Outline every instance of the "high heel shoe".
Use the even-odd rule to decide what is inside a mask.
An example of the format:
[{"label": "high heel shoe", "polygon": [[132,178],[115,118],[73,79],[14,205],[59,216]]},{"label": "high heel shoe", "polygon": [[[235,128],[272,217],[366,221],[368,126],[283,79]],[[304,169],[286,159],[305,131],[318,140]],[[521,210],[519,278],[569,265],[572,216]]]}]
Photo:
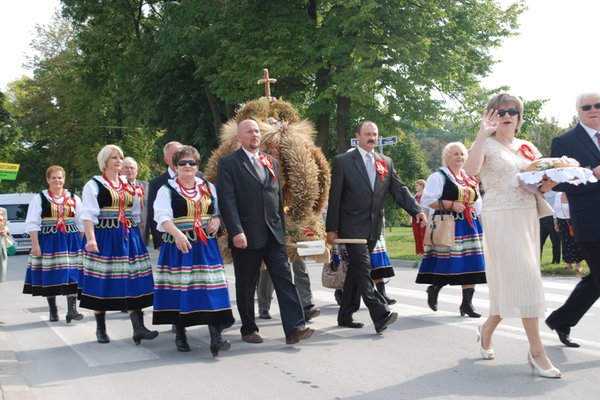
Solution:
[{"label": "high heel shoe", "polygon": [[487,360],[491,360],[495,359],[495,354],[493,349],[484,349],[482,343],[483,338],[481,334],[481,331],[482,325],[479,325],[477,331],[477,341],[479,344],[479,351],[482,358]]},{"label": "high heel shoe", "polygon": [[554,366],[549,369],[545,370],[539,366],[529,351],[527,354],[528,361],[530,365],[532,370],[532,374],[536,374],[541,377],[550,378],[562,378],[562,374],[560,370]]}]

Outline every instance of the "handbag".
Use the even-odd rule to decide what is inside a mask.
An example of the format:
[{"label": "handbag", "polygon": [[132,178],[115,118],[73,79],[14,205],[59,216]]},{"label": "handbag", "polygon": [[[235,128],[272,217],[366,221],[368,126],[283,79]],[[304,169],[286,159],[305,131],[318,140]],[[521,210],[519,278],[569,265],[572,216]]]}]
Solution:
[{"label": "handbag", "polygon": [[327,288],[336,289],[343,289],[347,271],[347,260],[343,253],[345,253],[344,249],[337,248],[335,245],[331,252],[330,261],[324,264],[321,276],[322,285]]},{"label": "handbag", "polygon": [[438,200],[440,208],[441,214],[434,214],[426,227],[424,240],[424,244],[427,245],[445,247],[450,247],[455,245],[455,222],[453,214],[444,214],[445,210],[442,200]]}]

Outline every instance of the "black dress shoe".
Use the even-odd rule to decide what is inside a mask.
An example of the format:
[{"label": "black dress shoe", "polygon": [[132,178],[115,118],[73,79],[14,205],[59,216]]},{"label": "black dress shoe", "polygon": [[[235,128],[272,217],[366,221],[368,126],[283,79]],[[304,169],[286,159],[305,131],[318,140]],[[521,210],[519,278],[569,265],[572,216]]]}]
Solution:
[{"label": "black dress shoe", "polygon": [[262,319],[270,319],[272,318],[269,312],[267,311],[260,311],[259,314],[259,318]]},{"label": "black dress shoe", "polygon": [[385,318],[382,323],[378,324],[375,325],[376,332],[377,334],[381,334],[384,330],[386,330],[389,325],[396,321],[398,314],[395,312],[390,312]]},{"label": "black dress shoe", "polygon": [[320,315],[320,310],[317,308],[313,306],[314,307],[306,308],[304,311],[305,318],[305,322],[308,322],[314,318],[315,318]]},{"label": "black dress shoe", "polygon": [[357,321],[351,320],[353,321],[343,322],[338,322],[338,326],[342,327],[355,328],[361,328],[365,325],[364,324]]},{"label": "black dress shoe", "polygon": [[581,347],[578,343],[571,341],[570,336],[570,328],[560,328],[554,327],[549,323],[546,321],[547,326],[552,330],[555,330],[557,334],[559,339],[565,346],[575,348]]}]

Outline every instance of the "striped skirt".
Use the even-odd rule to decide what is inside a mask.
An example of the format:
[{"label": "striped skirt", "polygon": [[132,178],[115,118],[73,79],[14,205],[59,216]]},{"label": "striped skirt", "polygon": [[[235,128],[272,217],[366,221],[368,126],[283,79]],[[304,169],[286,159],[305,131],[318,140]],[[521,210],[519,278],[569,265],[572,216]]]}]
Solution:
[{"label": "striped skirt", "polygon": [[42,233],[38,235],[41,251],[41,256],[29,256],[24,282],[23,293],[38,296],[50,297],[60,295],[76,294],[80,291],[83,280],[82,249],[79,231],[64,233],[59,230],[52,233]]},{"label": "striped skirt", "polygon": [[425,245],[424,254],[415,283],[432,284],[437,286],[450,285],[464,285],[486,283],[485,266],[482,240],[483,232],[481,223],[479,219],[474,219],[472,228],[466,219],[460,218],[463,214],[457,214],[455,218],[455,245],[451,247]]},{"label": "striped skirt", "polygon": [[95,232],[99,253],[83,251],[83,261],[84,273],[80,307],[84,308],[102,311],[109,310],[135,310],[150,306],[153,302],[153,281],[152,270],[148,253],[137,226],[133,226],[127,230],[123,229],[122,225],[113,228],[102,228],[96,227]]},{"label": "striped skirt", "polygon": [[175,243],[163,242],[158,260],[155,283],[154,296],[153,324],[180,324],[184,326],[205,325],[217,325],[223,328],[230,327],[235,321],[232,312],[228,286],[222,260],[216,239],[209,239],[206,246],[200,240],[192,242],[192,248],[186,255],[176,248]]},{"label": "striped skirt", "polygon": [[383,234],[382,234],[377,242],[375,247],[373,251],[370,256],[371,262],[371,279],[376,279],[389,278],[395,276],[393,266],[387,254],[385,240]]}]

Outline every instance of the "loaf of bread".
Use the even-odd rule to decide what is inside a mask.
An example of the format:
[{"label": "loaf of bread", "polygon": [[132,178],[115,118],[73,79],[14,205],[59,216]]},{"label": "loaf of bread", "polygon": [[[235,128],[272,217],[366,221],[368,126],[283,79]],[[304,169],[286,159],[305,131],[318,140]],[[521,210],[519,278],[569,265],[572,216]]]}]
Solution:
[{"label": "loaf of bread", "polygon": [[543,158],[533,161],[526,169],[526,171],[541,171],[554,168],[579,167],[580,165],[578,161],[572,158],[564,156],[559,158]]}]

